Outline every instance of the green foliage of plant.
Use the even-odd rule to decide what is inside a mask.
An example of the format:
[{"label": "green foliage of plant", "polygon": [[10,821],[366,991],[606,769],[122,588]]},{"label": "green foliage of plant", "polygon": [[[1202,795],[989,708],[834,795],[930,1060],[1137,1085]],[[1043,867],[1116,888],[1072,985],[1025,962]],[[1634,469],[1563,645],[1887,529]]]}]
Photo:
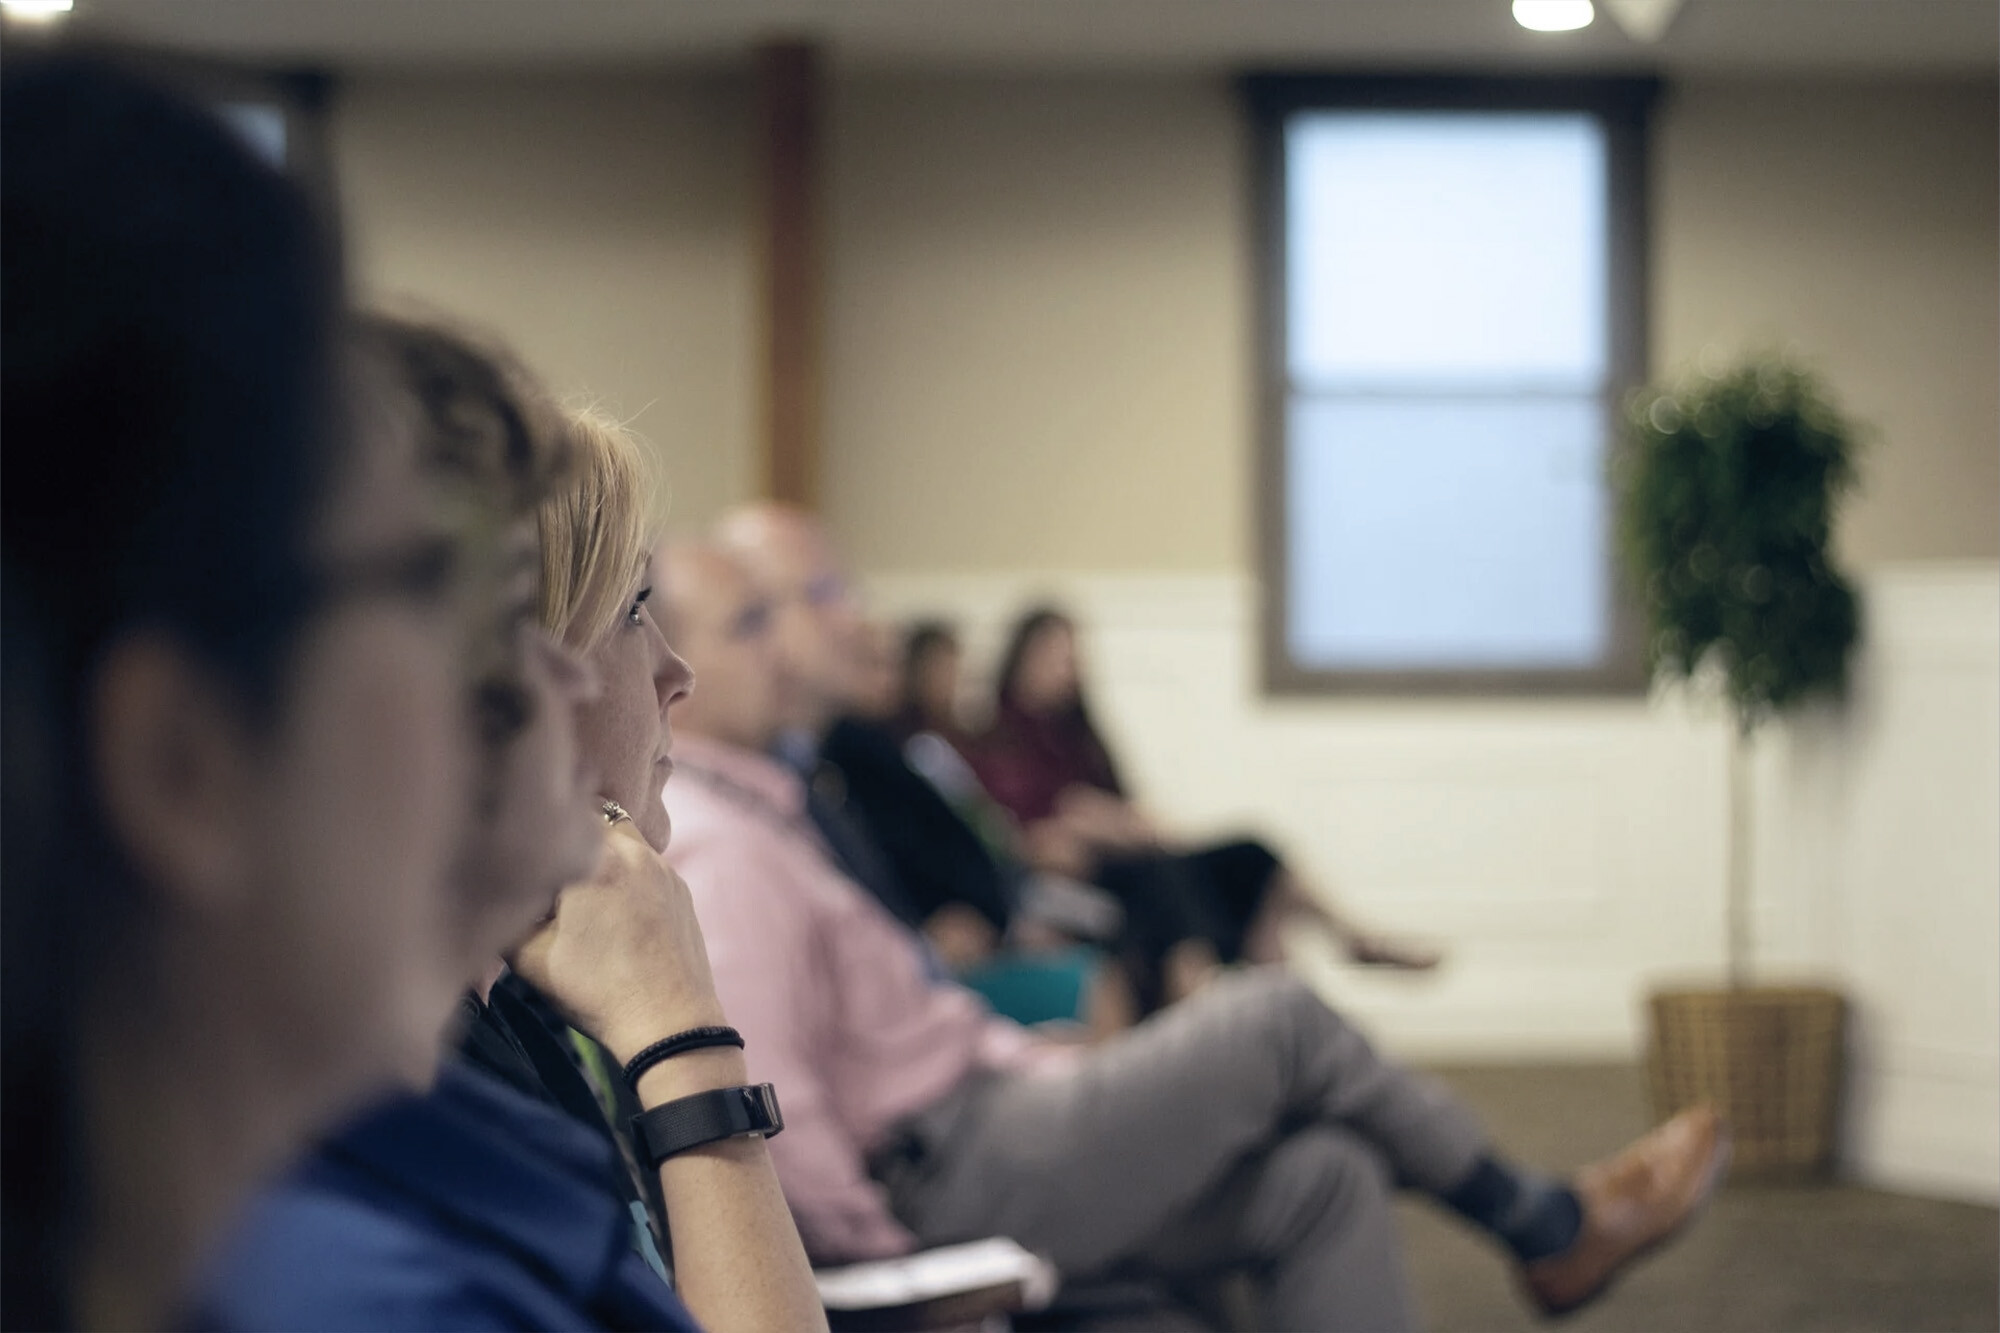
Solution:
[{"label": "green foliage of plant", "polygon": [[1700,376],[1668,391],[1648,390],[1635,396],[1628,410],[1620,527],[1627,567],[1635,578],[1650,621],[1648,661],[1654,672],[1686,677],[1714,652],[1725,674],[1730,702],[1745,733],[1773,713],[1816,693],[1840,693],[1859,624],[1854,587],[1832,564],[1828,548],[1837,504],[1855,483],[1856,429],[1835,409],[1822,385],[1808,371],[1781,359],[1764,357],[1717,376]]}]

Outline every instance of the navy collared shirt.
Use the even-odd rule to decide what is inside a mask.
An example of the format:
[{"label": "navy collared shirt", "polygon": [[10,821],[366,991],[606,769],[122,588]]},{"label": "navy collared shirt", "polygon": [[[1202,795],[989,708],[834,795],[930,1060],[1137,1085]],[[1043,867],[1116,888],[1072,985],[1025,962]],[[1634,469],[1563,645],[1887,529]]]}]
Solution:
[{"label": "navy collared shirt", "polygon": [[221,1255],[192,1322],[198,1327],[231,1330],[664,1329],[700,1333],[688,1310],[632,1248],[628,1206],[605,1184],[615,1166],[604,1138],[476,1069],[452,1061],[427,1096],[401,1095],[365,1115],[259,1198]]}]

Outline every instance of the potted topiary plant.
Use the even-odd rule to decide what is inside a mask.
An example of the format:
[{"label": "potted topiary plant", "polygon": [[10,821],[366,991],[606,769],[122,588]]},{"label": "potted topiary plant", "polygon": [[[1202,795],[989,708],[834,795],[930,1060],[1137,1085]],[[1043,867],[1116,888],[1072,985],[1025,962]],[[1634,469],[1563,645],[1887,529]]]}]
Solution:
[{"label": "potted topiary plant", "polygon": [[1635,395],[1628,414],[1621,494],[1621,540],[1649,622],[1648,660],[1657,678],[1718,680],[1732,718],[1726,989],[1660,991],[1651,996],[1648,1065],[1656,1108],[1662,1116],[1699,1101],[1714,1101],[1733,1122],[1738,1174],[1769,1177],[1817,1174],[1831,1163],[1845,1029],[1845,1001],[1831,989],[1753,985],[1751,926],[1749,754],[1755,733],[1766,722],[1811,696],[1841,694],[1859,625],[1856,591],[1833,565],[1829,547],[1836,505],[1854,484],[1856,435],[1813,374],[1781,357],[1759,357],[1733,369]]}]

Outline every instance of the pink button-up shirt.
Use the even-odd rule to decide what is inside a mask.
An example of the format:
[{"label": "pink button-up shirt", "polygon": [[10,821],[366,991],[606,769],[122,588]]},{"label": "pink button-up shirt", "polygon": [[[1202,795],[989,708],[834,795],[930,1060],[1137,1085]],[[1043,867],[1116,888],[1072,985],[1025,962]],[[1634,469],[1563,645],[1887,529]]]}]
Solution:
[{"label": "pink button-up shirt", "polygon": [[664,793],[674,830],[666,857],[690,887],[725,1012],[745,1037],[750,1076],[777,1088],[787,1128],[769,1143],[774,1163],[807,1249],[819,1261],[861,1260],[908,1252],[916,1241],[890,1213],[883,1190],[866,1174],[865,1159],[898,1121],[942,1099],[974,1068],[1020,1068],[1053,1054],[1020,1026],[994,1016],[970,990],[930,979],[917,938],[834,865],[806,812],[804,787],[796,775],[765,755],[683,734],[674,747],[677,771]]}]

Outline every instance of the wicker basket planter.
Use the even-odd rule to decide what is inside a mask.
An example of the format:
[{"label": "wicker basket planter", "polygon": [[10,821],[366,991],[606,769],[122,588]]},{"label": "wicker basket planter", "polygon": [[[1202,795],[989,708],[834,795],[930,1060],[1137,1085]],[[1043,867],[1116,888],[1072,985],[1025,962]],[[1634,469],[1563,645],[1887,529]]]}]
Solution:
[{"label": "wicker basket planter", "polygon": [[1837,1137],[1847,1008],[1840,993],[1813,987],[1742,987],[1725,989],[1660,991],[1651,995],[1648,1070],[1655,1110],[1661,1119],[1704,1100],[1717,1106],[1733,1125],[1735,1149],[1731,1178],[1764,1181],[1807,1181],[1825,1176],[1832,1164]]}]

